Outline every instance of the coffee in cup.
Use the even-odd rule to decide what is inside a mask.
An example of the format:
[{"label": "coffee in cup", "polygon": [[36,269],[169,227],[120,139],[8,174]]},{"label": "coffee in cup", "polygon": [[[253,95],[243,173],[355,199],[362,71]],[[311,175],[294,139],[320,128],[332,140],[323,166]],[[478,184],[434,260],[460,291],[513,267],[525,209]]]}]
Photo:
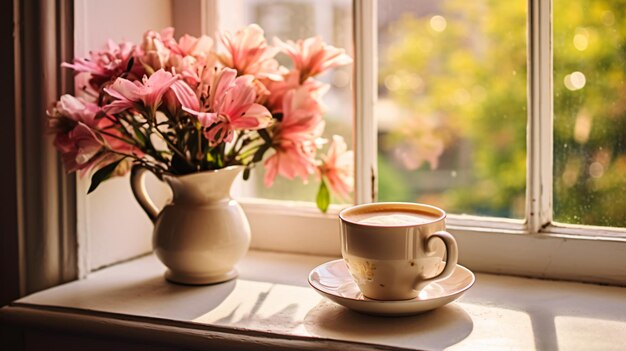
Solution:
[{"label": "coffee in cup", "polygon": [[[445,231],[445,212],[437,207],[414,203],[389,202],[364,204],[350,207],[340,211],[342,255],[352,276],[365,297],[380,300],[403,300],[415,298],[421,289],[430,283],[450,276],[456,267],[458,253],[456,241],[452,235]],[[443,262],[444,254],[447,258]]]}]

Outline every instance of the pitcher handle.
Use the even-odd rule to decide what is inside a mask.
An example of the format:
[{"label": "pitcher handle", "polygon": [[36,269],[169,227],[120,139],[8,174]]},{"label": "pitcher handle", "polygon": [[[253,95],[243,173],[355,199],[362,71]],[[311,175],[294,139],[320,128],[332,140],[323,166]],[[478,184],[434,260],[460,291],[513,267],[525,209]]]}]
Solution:
[{"label": "pitcher handle", "polygon": [[148,195],[145,183],[145,172],[149,170],[139,165],[134,165],[131,170],[130,180],[131,184],[131,188],[133,192],[135,198],[139,204],[148,216],[153,223],[155,222],[157,217],[159,213],[159,209],[154,203],[152,199]]},{"label": "pitcher handle", "polygon": [[444,268],[441,273],[429,278],[423,279],[419,281],[419,285],[423,287],[429,283],[434,281],[443,279],[451,275],[454,271],[456,267],[458,259],[458,249],[456,241],[453,236],[449,233],[445,231],[439,231],[434,233],[426,239],[426,244],[427,248],[433,238],[438,238],[442,240],[445,246],[447,255],[446,262]]}]

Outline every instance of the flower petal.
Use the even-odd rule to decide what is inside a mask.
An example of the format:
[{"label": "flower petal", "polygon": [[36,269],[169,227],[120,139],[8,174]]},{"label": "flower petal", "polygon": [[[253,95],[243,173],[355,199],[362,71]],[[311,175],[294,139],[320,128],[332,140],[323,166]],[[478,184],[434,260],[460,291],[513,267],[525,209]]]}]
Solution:
[{"label": "flower petal", "polygon": [[171,85],[171,88],[178,100],[184,108],[196,111],[200,110],[199,102],[198,98],[192,89],[184,81],[178,80]]}]

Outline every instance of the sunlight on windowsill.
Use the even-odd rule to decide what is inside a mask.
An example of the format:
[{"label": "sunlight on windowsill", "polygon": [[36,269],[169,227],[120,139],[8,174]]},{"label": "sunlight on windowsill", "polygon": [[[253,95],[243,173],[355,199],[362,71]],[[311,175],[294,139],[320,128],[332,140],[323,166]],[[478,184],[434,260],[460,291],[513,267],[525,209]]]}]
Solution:
[{"label": "sunlight on windowsill", "polygon": [[617,350],[623,348],[623,337],[626,333],[626,316],[623,312],[625,288],[566,282],[560,282],[484,274],[477,274],[476,284],[459,300],[433,311],[410,317],[374,317],[353,312],[322,297],[307,285],[307,276],[312,268],[332,258],[253,251],[241,262],[239,279],[216,285],[194,287],[171,284],[163,279],[163,267],[152,254],[96,272],[84,280],[73,282],[25,297],[15,304],[36,308],[43,305],[88,313],[95,311],[131,315],[149,324],[168,320],[185,323],[190,333],[200,324],[242,330],[267,332],[279,338],[297,337],[330,339],[361,343],[365,348],[370,344],[404,348],[469,350],[480,349],[521,349],[525,350],[588,349]]}]

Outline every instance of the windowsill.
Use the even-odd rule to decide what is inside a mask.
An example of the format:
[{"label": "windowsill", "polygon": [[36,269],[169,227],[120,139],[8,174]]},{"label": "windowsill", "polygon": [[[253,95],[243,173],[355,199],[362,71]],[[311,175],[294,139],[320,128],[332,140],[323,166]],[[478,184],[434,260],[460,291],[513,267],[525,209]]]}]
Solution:
[{"label": "windowsill", "polygon": [[212,286],[192,287],[167,283],[162,276],[164,268],[153,255],[143,257],[95,272],[86,279],[73,282],[25,297],[0,310],[0,319],[22,329],[52,330],[56,333],[149,345],[191,348],[206,345],[271,348],[278,347],[341,349],[380,349],[381,344],[390,348],[471,350],[480,349],[582,349],[618,350],[623,348],[626,331],[626,288],[541,280],[485,274],[477,274],[476,284],[458,301],[434,311],[413,317],[393,318],[372,317],[352,312],[325,299],[308,286],[306,278],[312,268],[332,258],[326,257],[252,251],[239,265],[240,277],[236,280]]}]

